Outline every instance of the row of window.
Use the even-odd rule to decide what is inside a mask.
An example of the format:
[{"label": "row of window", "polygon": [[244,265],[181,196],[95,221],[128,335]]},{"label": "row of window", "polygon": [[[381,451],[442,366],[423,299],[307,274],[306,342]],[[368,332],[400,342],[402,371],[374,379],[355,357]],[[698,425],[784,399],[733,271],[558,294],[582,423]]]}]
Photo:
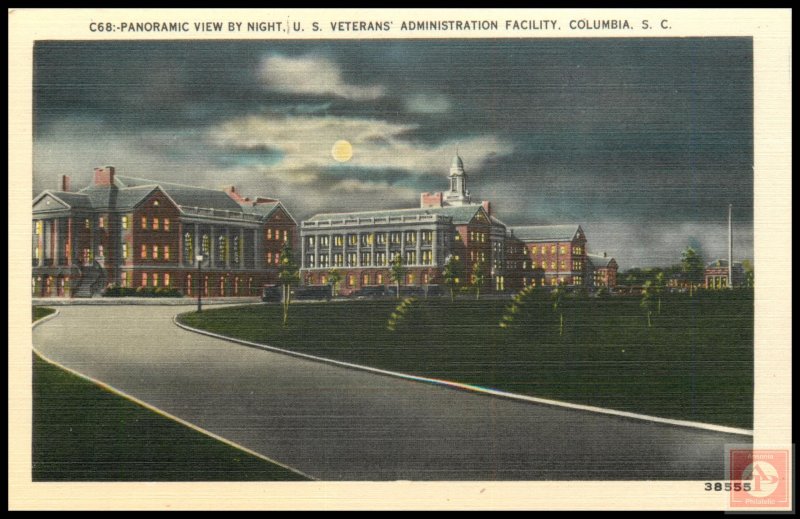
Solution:
[{"label": "row of window", "polygon": [[[314,254],[306,254],[305,268],[316,268],[341,267],[346,266],[350,267],[361,266],[387,266],[389,262],[389,257],[395,257],[398,253],[387,255],[386,252],[381,251],[376,253],[366,252],[362,252],[360,256],[355,252],[348,252],[346,255],[342,253],[334,253],[330,255],[327,253],[320,253],[316,258]],[[416,251],[405,251],[403,258],[403,264],[410,265],[416,265],[418,258]],[[429,250],[421,251],[420,264],[425,265],[429,265],[433,264],[433,252]]]},{"label": "row of window", "polygon": [[285,230],[268,228],[266,230],[266,240],[281,240],[285,242],[289,241],[290,234],[288,230]]},{"label": "row of window", "polygon": [[[379,271],[378,273],[362,273],[360,278],[361,286],[368,286],[383,285],[389,278]],[[403,277],[402,284],[411,285],[415,284],[419,279],[424,284],[429,284],[430,280],[430,275],[426,272],[419,276],[415,273],[406,273]],[[349,288],[355,288],[359,279],[356,274],[347,274],[344,279],[344,284]],[[328,284],[329,278],[327,274],[320,275],[320,284]]]},{"label": "row of window", "polygon": [[[487,233],[486,233],[471,231],[470,234],[470,242],[478,242],[485,243],[487,238]],[[459,237],[460,239],[460,234]]]},{"label": "row of window", "polygon": [[[159,230],[170,231],[171,223],[169,218],[165,218],[161,221],[158,217],[154,217],[150,220],[145,216],[141,216],[141,229],[145,230],[149,228],[155,231]],[[127,216],[122,216],[122,229],[128,229],[129,224]],[[100,227],[104,227],[101,222]],[[148,221],[150,225],[148,228]],[[102,222],[102,216],[100,221]]]},{"label": "row of window", "polygon": [[[417,241],[417,231],[370,233],[339,235],[307,236],[305,244],[308,249],[313,249],[319,238],[319,247],[324,248],[329,247],[332,239],[333,247],[342,247],[345,242],[350,246],[357,246],[360,241],[361,246],[384,245],[387,243],[396,244],[416,245]],[[420,232],[420,239],[422,244],[428,245],[432,244],[433,238],[433,231],[428,230]]]},{"label": "row of window", "polygon": [[[548,249],[551,254],[555,254],[557,249],[556,245],[543,245],[541,246],[533,245],[530,249],[531,254],[546,254]],[[572,248],[572,255],[583,255],[583,247],[576,246]],[[563,255],[567,253],[567,246],[561,245],[558,249],[559,253]]]},{"label": "row of window", "polygon": [[[217,243],[216,246],[217,260],[223,263],[230,253],[230,262],[234,264],[240,263],[244,250],[244,240],[241,240],[239,236],[235,235],[229,238],[223,235],[216,238]],[[184,257],[194,261],[195,253],[194,236],[187,232],[183,238]],[[211,252],[211,237],[207,234],[203,234],[200,240],[201,250],[201,254],[209,259]]]}]

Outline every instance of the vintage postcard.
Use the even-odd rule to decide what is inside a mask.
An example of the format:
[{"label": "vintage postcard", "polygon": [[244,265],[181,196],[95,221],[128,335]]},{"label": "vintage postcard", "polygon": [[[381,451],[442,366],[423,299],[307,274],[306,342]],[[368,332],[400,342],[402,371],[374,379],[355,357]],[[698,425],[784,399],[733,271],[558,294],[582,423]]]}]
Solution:
[{"label": "vintage postcard", "polygon": [[9,509],[667,509],[789,511],[794,505],[791,387],[791,47],[790,10],[9,10]]}]

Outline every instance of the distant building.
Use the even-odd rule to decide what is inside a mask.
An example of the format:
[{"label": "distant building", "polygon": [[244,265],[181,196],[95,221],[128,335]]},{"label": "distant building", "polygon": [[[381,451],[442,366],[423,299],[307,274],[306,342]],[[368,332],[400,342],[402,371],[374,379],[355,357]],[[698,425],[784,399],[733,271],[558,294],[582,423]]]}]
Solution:
[{"label": "distant building", "polygon": [[[580,225],[519,226],[512,229],[493,215],[490,202],[472,203],[462,159],[456,154],[451,162],[448,192],[421,193],[419,208],[343,213],[325,213],[315,215],[301,223],[301,275],[303,282],[311,285],[328,283],[330,269],[337,269],[343,276],[341,293],[345,295],[364,288],[390,284],[390,263],[399,254],[406,270],[401,285],[442,284],[441,274],[448,258],[453,258],[457,267],[456,285],[465,286],[470,285],[476,264],[481,264],[487,285],[482,288],[495,292],[515,291],[531,285],[552,287],[560,283],[579,286],[591,286],[593,282],[586,250],[586,237]],[[616,284],[616,261],[600,266],[604,283]]]},{"label": "distant building", "polygon": [[734,262],[732,270],[733,274],[733,283],[730,282],[729,277],[728,260],[722,259],[718,259],[713,262],[708,264],[705,270],[705,288],[710,289],[719,289],[726,288],[730,286],[737,287],[744,285],[745,279],[743,265],[739,262]]},{"label": "distant building", "polygon": [[580,225],[574,224],[564,225],[530,226],[513,227],[513,237],[523,244],[529,261],[523,270],[523,286],[531,284],[538,286],[555,286],[559,284],[586,286],[590,285],[588,260],[586,249],[587,239]]},{"label": "distant building", "polygon": [[605,252],[601,255],[591,254],[587,254],[587,258],[589,263],[589,268],[593,285],[596,288],[604,287],[610,289],[614,289],[617,284],[617,279],[618,265],[615,259],[608,256]]},{"label": "distant building", "polygon": [[118,175],[113,167],[94,168],[94,183],[78,191],[72,191],[69,177],[63,175],[61,189],[44,191],[33,200],[33,226],[32,247],[33,267],[32,294],[37,297],[89,297],[112,285],[124,287],[174,288],[186,295],[195,295],[198,287],[196,256],[202,254],[207,258],[202,267],[202,293],[207,296],[234,296],[257,295],[264,284],[277,282],[278,257],[284,242],[295,240],[296,223],[280,202],[270,198],[244,198],[232,187],[220,191]]}]

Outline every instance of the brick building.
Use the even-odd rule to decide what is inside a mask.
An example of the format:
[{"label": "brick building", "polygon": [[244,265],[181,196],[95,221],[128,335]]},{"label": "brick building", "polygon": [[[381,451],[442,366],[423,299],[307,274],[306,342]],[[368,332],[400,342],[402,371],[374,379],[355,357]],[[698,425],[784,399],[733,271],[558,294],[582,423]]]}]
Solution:
[{"label": "brick building", "polygon": [[506,226],[492,215],[489,202],[473,203],[466,185],[467,178],[461,158],[457,155],[453,158],[450,170],[450,189],[446,192],[420,194],[420,208],[346,213],[317,214],[301,223],[301,276],[305,284],[327,284],[330,269],[337,269],[342,274],[341,293],[345,295],[362,288],[391,284],[390,263],[399,254],[406,272],[401,285],[440,285],[443,267],[451,256],[457,266],[457,285],[468,285],[476,264],[482,265],[487,287],[504,291]]},{"label": "brick building", "polygon": [[[521,226],[511,229],[492,214],[490,202],[473,203],[467,187],[467,178],[461,158],[457,155],[452,160],[449,178],[449,192],[421,193],[420,208],[346,213],[317,214],[301,223],[301,276],[304,283],[311,285],[327,284],[330,269],[337,269],[343,277],[341,293],[345,295],[364,288],[390,284],[390,263],[398,253],[403,260],[405,275],[402,285],[442,284],[441,274],[448,257],[456,261],[457,285],[470,285],[476,264],[482,265],[486,290],[497,292],[516,291],[532,284],[539,286],[554,286],[559,283],[591,287],[593,280],[586,249],[586,237],[580,225]],[[612,265],[603,265],[605,279],[616,283],[616,262],[612,259]]]},{"label": "brick building", "polygon": [[[232,187],[219,191],[118,175],[113,167],[95,168],[93,183],[77,192],[71,189],[69,177],[63,176],[60,190],[43,192],[33,200],[33,233],[32,246],[33,268],[32,293],[39,297],[87,297],[100,293],[108,286],[160,288],[174,288],[186,295],[195,295],[199,285],[206,296],[241,296],[258,294],[261,286],[276,281],[278,257],[284,242],[296,240],[296,223],[280,201],[268,198],[244,198]],[[202,267],[202,285],[197,278],[197,255],[205,257]]]},{"label": "brick building", "polygon": [[618,265],[615,259],[604,253],[601,255],[591,254],[587,254],[587,258],[589,262],[589,270],[591,273],[591,280],[593,287],[597,288],[604,287],[610,289],[615,289],[617,282],[617,277]]},{"label": "brick building", "polygon": [[524,246],[526,259],[520,273],[523,287],[533,284],[537,286],[555,286],[559,284],[586,286],[590,286],[589,269],[586,248],[587,239],[580,225],[572,224],[562,225],[528,226],[513,227],[513,237]]},{"label": "brick building", "polygon": [[745,278],[743,266],[740,262],[734,262],[732,267],[733,283],[731,284],[729,278],[728,260],[719,259],[708,264],[704,272],[705,288],[710,289],[718,289],[727,288],[731,286],[738,287],[744,284]]}]

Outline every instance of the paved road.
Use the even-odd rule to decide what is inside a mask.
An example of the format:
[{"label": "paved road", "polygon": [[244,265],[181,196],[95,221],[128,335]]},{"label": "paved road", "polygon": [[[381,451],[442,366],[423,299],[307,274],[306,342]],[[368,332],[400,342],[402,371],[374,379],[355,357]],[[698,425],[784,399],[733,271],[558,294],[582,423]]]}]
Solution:
[{"label": "paved road", "polygon": [[91,307],[62,306],[60,316],[33,329],[34,346],[50,358],[197,425],[321,480],[564,480],[724,479],[724,444],[743,442],[747,437],[679,427],[503,399],[362,372],[250,348],[181,330],[172,324],[172,316],[186,308],[140,306]]}]

